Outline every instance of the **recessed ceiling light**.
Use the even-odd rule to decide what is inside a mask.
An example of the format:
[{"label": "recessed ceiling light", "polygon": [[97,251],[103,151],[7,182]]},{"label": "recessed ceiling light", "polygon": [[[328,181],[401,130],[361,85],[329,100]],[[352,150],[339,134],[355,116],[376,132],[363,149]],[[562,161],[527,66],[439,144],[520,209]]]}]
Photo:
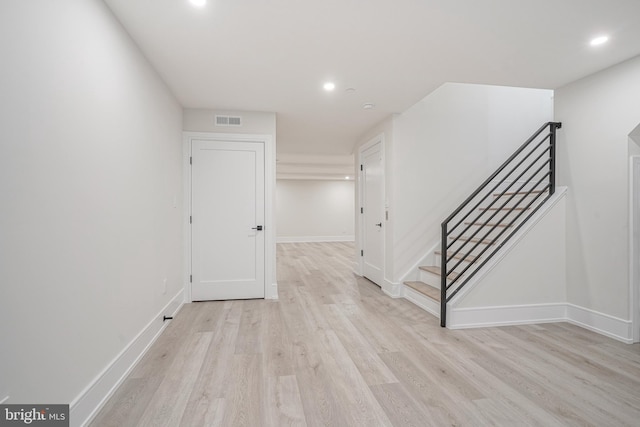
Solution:
[{"label": "recessed ceiling light", "polygon": [[333,91],[335,88],[335,84],[332,82],[328,82],[324,83],[323,87],[325,91]]},{"label": "recessed ceiling light", "polygon": [[362,108],[366,110],[375,108],[375,104],[371,103],[366,103],[364,104],[363,104]]},{"label": "recessed ceiling light", "polygon": [[351,178],[349,176],[345,176],[345,180],[349,180]]},{"label": "recessed ceiling light", "polygon": [[348,94],[350,94],[355,93],[356,89],[351,87],[346,89],[345,88],[345,92]]},{"label": "recessed ceiling light", "polygon": [[193,6],[198,7],[204,7],[206,4],[206,0],[190,0],[190,2]]},{"label": "recessed ceiling light", "polygon": [[590,45],[593,46],[597,46],[601,45],[605,43],[609,40],[609,37],[605,35],[601,36],[594,38],[590,41]]}]

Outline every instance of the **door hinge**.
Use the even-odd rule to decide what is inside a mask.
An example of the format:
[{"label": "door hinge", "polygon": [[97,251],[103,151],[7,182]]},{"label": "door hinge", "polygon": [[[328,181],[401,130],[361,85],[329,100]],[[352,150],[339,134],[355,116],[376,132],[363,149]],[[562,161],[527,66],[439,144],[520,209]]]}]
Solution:
[{"label": "door hinge", "polygon": [[192,224],[192,216],[190,216],[190,224]]},{"label": "door hinge", "polygon": [[190,165],[192,165],[192,157],[190,157]]},{"label": "door hinge", "polygon": [[192,275],[190,275],[190,283],[192,283]]},{"label": "door hinge", "polygon": [[363,256],[363,250],[361,250],[361,256]]},{"label": "door hinge", "polygon": [[363,214],[363,207],[360,208],[360,213]]},{"label": "door hinge", "polygon": [[363,171],[363,166],[361,163],[360,168],[360,170]]}]

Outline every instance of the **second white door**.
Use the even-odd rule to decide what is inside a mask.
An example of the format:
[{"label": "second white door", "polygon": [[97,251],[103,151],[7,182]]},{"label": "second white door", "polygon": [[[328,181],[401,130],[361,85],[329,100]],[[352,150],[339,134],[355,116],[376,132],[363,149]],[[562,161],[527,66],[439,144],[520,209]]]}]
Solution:
[{"label": "second white door", "polygon": [[362,204],[363,210],[361,215],[363,236],[362,241],[363,275],[367,278],[380,286],[383,286],[384,274],[383,268],[384,256],[384,172],[382,160],[382,143],[378,142],[361,153],[362,174],[361,179]]},{"label": "second white door", "polygon": [[265,270],[264,254],[265,250],[264,223],[264,144],[255,142],[192,140],[192,301],[264,298]]}]

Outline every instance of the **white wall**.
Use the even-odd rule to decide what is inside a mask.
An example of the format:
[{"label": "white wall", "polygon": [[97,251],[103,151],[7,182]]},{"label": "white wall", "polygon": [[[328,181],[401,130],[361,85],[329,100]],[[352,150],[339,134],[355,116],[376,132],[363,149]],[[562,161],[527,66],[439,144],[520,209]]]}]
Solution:
[{"label": "white wall", "polygon": [[629,258],[628,182],[629,154],[638,153],[638,147],[629,142],[628,136],[640,121],[640,56],[628,61],[558,89],[555,94],[556,120],[563,122],[563,128],[558,134],[558,183],[569,187],[567,207],[567,295],[570,303],[622,319],[630,319],[628,270]]},{"label": "white wall", "polygon": [[354,241],[354,180],[294,180],[278,179],[277,184],[276,206],[277,228],[277,237],[279,242],[312,241]]},{"label": "white wall", "polygon": [[395,118],[394,126],[394,142],[392,150],[392,159],[394,198],[394,231],[392,249],[394,253],[394,266],[393,279],[398,282],[440,238],[440,222],[454,209],[519,146],[543,124],[553,118],[552,91],[479,85],[447,83]]},{"label": "white wall", "polygon": [[[71,403],[134,338],[150,322],[161,326],[160,310],[181,292],[181,108],[101,0],[7,0],[0,3],[0,49],[3,64],[0,68],[0,287],[0,399],[9,394],[9,403]],[[166,293],[162,281],[167,278]]]},{"label": "white wall", "polygon": [[[275,142],[276,130],[276,113],[228,110],[195,109],[185,108],[183,114],[183,130],[197,132],[233,133],[272,135]],[[215,115],[221,115],[240,116],[242,119],[242,126],[215,126]]]}]

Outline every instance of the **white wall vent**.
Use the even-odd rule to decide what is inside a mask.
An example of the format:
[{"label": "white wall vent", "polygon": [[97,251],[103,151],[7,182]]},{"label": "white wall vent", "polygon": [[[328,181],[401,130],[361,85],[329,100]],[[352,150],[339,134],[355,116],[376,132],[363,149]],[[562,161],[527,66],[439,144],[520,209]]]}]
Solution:
[{"label": "white wall vent", "polygon": [[215,115],[215,125],[218,126],[241,126],[242,124],[242,120],[240,116],[231,116],[219,115]]}]

